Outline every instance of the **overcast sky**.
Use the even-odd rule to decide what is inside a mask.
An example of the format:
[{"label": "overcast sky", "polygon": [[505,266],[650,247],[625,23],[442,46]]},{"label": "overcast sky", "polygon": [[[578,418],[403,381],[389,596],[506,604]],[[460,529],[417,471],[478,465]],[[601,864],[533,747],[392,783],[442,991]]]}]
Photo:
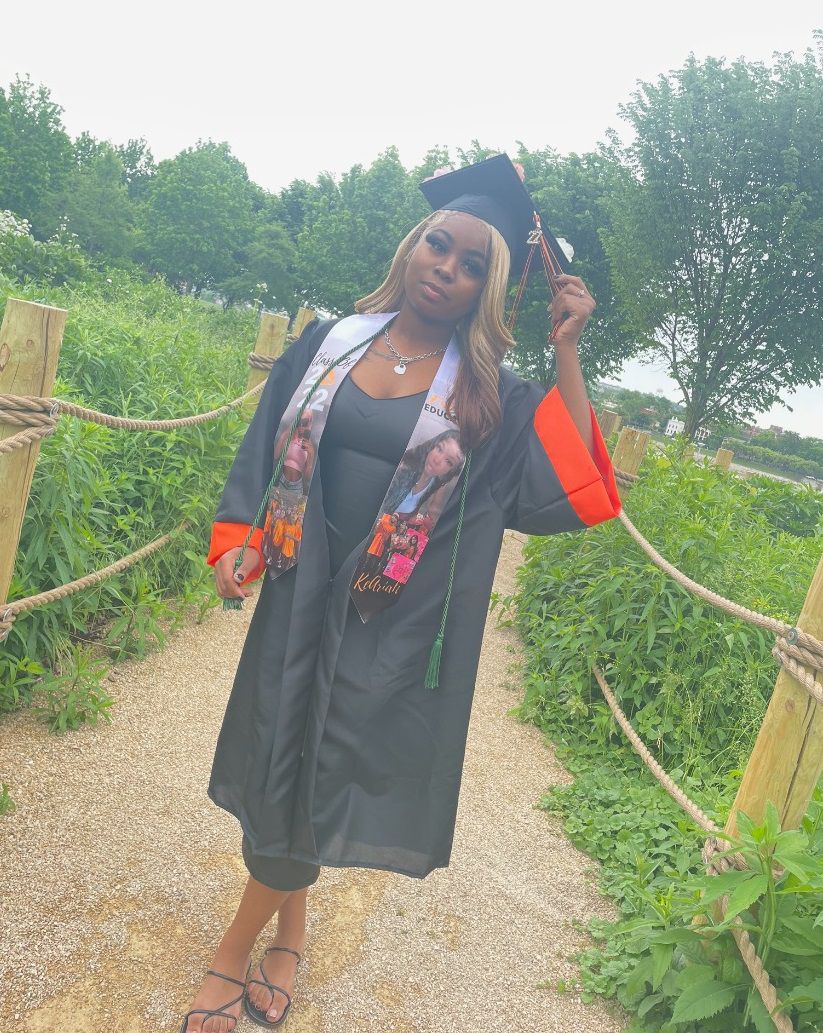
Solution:
[{"label": "overcast sky", "polygon": [[[0,85],[25,72],[49,87],[72,137],[84,130],[115,143],[144,136],[159,161],[202,139],[226,140],[257,183],[274,191],[296,178],[314,179],[321,170],[338,175],[358,162],[367,164],[389,145],[396,145],[406,166],[415,165],[433,145],[466,146],[475,137],[485,146],[514,151],[518,140],[532,148],[550,145],[562,153],[593,148],[609,126],[620,129],[618,109],[637,83],[682,65],[688,54],[767,61],[775,50],[801,53],[813,43],[812,30],[823,25],[821,0],[789,0],[778,5],[757,0],[693,0],[675,5],[644,0],[551,4],[506,0],[495,5],[479,0],[411,4],[355,0],[346,4],[233,2],[153,0],[123,6],[109,2],[40,0],[35,7],[4,5]],[[823,387],[792,395],[793,414],[780,407],[758,420],[823,437]],[[629,386],[678,394],[661,374],[630,363],[623,381]]]}]

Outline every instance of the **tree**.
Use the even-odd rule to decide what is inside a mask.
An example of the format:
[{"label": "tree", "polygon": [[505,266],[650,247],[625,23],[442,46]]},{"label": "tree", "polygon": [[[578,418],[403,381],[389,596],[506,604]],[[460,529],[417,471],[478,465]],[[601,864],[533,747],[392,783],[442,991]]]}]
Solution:
[{"label": "tree", "polygon": [[224,308],[239,301],[261,301],[268,309],[278,309],[288,312],[297,306],[295,275],[295,249],[284,226],[271,217],[271,213],[264,213],[256,220],[252,238],[247,247],[239,256],[239,272],[218,284],[218,289],[224,300]]},{"label": "tree", "polygon": [[297,279],[304,297],[320,307],[338,313],[350,310],[354,301],[373,290],[382,280],[399,241],[429,210],[422,194],[400,162],[397,150],[391,147],[367,169],[359,164],[343,175],[339,187],[328,175],[320,177],[315,191],[306,198],[303,226],[298,236]]},{"label": "tree", "polygon": [[145,195],[150,181],[156,170],[156,164],[152,153],[145,138],[131,139],[124,145],[115,145],[115,150],[122,162],[124,179],[128,189],[129,196],[134,199],[142,199]]},{"label": "tree", "polygon": [[253,231],[253,200],[256,194],[250,183],[245,165],[232,155],[228,144],[198,141],[195,147],[186,149],[173,158],[160,162],[147,191],[142,217],[148,264],[181,288],[198,294],[200,290],[226,280],[240,272],[239,254],[249,245]]},{"label": "tree", "polygon": [[618,297],[630,327],[650,352],[664,359],[688,406],[685,433],[690,437],[710,419],[747,419],[769,408],[786,388],[818,382],[823,374],[823,280],[819,268],[823,238],[823,73],[810,52],[801,62],[783,54],[771,68],[758,63],[689,60],[682,70],[642,85],[622,111],[635,135],[625,148],[614,141],[614,150],[628,171],[606,203],[613,224],[602,233]]},{"label": "tree", "polygon": [[82,147],[82,161],[67,177],[65,187],[54,196],[49,206],[54,212],[55,221],[65,218],[68,223],[68,229],[76,234],[82,247],[90,254],[101,254],[116,258],[130,257],[134,246],[134,212],[124,180],[124,172],[121,160],[110,144],[93,141],[86,133],[79,141]]},{"label": "tree", "polygon": [[74,166],[74,154],[71,142],[63,127],[61,117],[63,109],[52,101],[48,89],[43,86],[36,87],[30,78],[17,76],[6,92],[0,89],[0,209],[8,209],[25,218],[31,223],[35,236],[43,238],[54,232],[57,227],[50,216],[52,195],[60,189]]}]

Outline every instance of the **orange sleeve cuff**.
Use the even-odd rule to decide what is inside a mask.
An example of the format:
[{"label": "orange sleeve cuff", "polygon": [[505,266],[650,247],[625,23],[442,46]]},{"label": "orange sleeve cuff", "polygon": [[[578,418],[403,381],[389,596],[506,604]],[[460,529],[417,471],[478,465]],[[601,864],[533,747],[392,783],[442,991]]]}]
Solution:
[{"label": "orange sleeve cuff", "polygon": [[[220,557],[233,548],[242,546],[249,531],[250,525],[239,523],[215,522],[212,527],[212,532],[209,552],[206,561],[212,567]],[[243,584],[249,583],[257,579],[265,569],[265,562],[262,556],[262,542],[263,530],[256,526],[249,541],[249,546],[257,550],[261,558],[258,565],[245,580]]]},{"label": "orange sleeve cuff", "polygon": [[572,507],[581,521],[590,526],[617,516],[622,508],[614,476],[612,464],[593,409],[590,404],[594,449],[594,455],[590,454],[578,431],[556,385],[547,394],[535,411],[534,427],[540,441],[558,477]]}]

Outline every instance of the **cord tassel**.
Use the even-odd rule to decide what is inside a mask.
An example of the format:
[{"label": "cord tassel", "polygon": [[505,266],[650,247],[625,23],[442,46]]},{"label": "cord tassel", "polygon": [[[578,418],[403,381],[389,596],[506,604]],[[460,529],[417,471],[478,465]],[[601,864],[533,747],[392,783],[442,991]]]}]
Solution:
[{"label": "cord tassel", "polygon": [[439,670],[443,644],[444,642],[444,635],[441,630],[435,639],[431,650],[425,677],[424,686],[429,689],[435,689],[439,687]]}]

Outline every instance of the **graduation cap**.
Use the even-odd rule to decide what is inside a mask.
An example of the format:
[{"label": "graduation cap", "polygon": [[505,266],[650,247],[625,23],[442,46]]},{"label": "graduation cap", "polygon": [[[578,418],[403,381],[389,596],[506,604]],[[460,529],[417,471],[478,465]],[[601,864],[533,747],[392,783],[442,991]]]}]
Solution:
[{"label": "graduation cap", "polygon": [[463,168],[430,177],[421,184],[421,190],[433,209],[464,212],[479,218],[495,227],[507,243],[511,257],[511,275],[524,280],[536,250],[540,251],[546,273],[569,272],[568,260],[558,241],[545,224],[510,158],[504,153]]}]

